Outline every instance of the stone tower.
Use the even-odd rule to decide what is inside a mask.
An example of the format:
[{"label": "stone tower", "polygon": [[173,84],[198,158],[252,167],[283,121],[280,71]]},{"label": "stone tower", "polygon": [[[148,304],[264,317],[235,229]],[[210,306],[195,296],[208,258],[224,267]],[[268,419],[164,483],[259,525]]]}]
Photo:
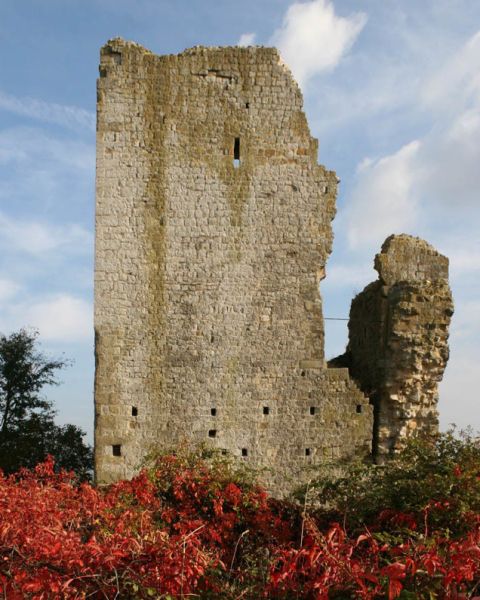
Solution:
[{"label": "stone tower", "polygon": [[372,408],[344,368],[327,369],[324,360],[324,330],[319,285],[331,247],[337,177],[317,163],[317,141],[311,137],[302,106],[302,94],[274,48],[194,48],[175,56],[157,56],[135,44],[114,39],[102,47],[98,93],[95,307],[96,351],[96,477],[100,483],[131,476],[151,446],[173,447],[187,439],[194,444],[206,442],[266,470],[264,479],[270,489],[279,494],[309,478],[309,468],[327,459],[369,454],[372,436]]},{"label": "stone tower", "polygon": [[264,483],[276,494],[283,494],[312,477],[312,469],[327,461],[370,456],[371,443],[377,463],[399,450],[408,436],[437,432],[437,387],[448,358],[448,328],[453,307],[448,281],[448,260],[424,241],[404,234],[388,237],[374,263],[380,277],[352,301],[347,352],[326,365],[324,358],[324,329],[319,286],[331,248],[337,177],[317,163],[317,141],[310,136],[299,89],[274,48],[194,48],[175,56],[156,56],[138,45],[114,39],[102,49],[98,86],[95,302],[96,360],[95,400],[96,406],[95,449],[97,482],[102,483],[133,475],[151,448],[174,449],[179,443],[208,443],[263,470]]}]

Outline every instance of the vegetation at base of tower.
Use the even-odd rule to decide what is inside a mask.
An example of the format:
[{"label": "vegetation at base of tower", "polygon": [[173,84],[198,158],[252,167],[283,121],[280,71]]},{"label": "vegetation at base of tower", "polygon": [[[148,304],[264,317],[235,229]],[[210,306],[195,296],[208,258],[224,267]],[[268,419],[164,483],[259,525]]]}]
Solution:
[{"label": "vegetation at base of tower", "polygon": [[70,424],[59,426],[54,421],[55,412],[52,403],[42,395],[42,390],[45,386],[59,384],[54,373],[68,365],[68,361],[49,359],[37,349],[37,332],[29,332],[23,329],[8,336],[0,335],[0,468],[6,473],[12,473],[23,467],[33,467],[50,455],[54,456],[58,468],[74,470],[80,478],[88,478],[92,468],[92,450],[83,440],[84,433],[77,426]]},{"label": "vegetation at base of tower", "polygon": [[405,523],[416,529],[423,528],[425,514],[428,514],[428,524],[431,529],[449,530],[449,535],[461,535],[469,529],[473,518],[480,514],[480,439],[470,430],[457,432],[454,428],[432,439],[411,439],[402,453],[382,466],[374,466],[360,462],[347,464],[342,471],[342,475],[332,475],[327,471],[296,492],[295,497],[301,503],[305,501],[305,493],[310,504],[328,506],[330,510],[322,509],[323,519],[340,521],[352,534],[366,527],[376,526],[380,517],[383,529],[396,528],[400,513]]},{"label": "vegetation at base of tower", "polygon": [[[451,432],[428,442],[413,442],[391,466],[350,473],[352,480],[338,479],[335,493],[332,478],[323,486],[327,508],[296,502],[275,500],[252,481],[250,475],[225,458],[214,453],[159,455],[135,478],[98,489],[87,483],[79,483],[72,473],[55,471],[52,457],[32,469],[0,477],[0,592],[8,600],[61,598],[136,599],[212,598],[339,599],[455,599],[478,598],[480,587],[479,441],[470,435],[457,440]],[[318,491],[319,487],[311,486],[311,500]],[[350,515],[350,501],[356,504]],[[356,487],[360,498],[353,498]]]}]

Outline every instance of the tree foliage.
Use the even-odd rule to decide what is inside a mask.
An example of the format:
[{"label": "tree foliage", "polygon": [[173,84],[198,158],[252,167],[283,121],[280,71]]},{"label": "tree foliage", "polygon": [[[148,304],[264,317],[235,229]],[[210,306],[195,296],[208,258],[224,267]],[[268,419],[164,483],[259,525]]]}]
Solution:
[{"label": "tree foliage", "polygon": [[61,359],[50,359],[39,351],[37,341],[38,334],[23,329],[8,336],[0,334],[0,467],[7,473],[12,473],[22,467],[32,468],[50,454],[54,456],[59,468],[73,469],[82,477],[87,477],[92,465],[92,452],[90,447],[83,443],[83,431],[74,425],[69,424],[62,426],[56,425],[54,419],[55,413],[52,403],[41,392],[46,385],[57,385],[56,372],[68,365],[68,361]]}]

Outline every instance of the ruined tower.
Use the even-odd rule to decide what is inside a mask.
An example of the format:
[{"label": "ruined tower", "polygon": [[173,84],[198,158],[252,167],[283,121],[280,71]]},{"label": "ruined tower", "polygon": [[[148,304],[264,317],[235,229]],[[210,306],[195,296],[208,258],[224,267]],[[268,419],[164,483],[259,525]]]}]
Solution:
[{"label": "ruined tower", "polygon": [[324,360],[324,327],[318,287],[332,243],[331,222],[335,213],[336,175],[317,163],[317,141],[311,137],[302,106],[302,94],[274,48],[194,48],[174,56],[156,56],[138,45],[115,39],[102,48],[98,88],[95,303],[96,355],[96,477],[100,483],[132,475],[150,446],[172,447],[184,440],[210,443],[266,470],[264,480],[273,491],[282,492],[308,477],[308,467],[333,458],[370,453],[373,410],[350,378],[347,369],[327,369]]},{"label": "ruined tower", "polygon": [[373,440],[374,459],[380,463],[400,449],[405,440],[419,433],[432,434],[438,432],[438,383],[442,378],[449,355],[448,332],[453,309],[452,297],[448,282],[448,259],[437,252],[430,244],[418,238],[404,234],[390,236],[384,243],[379,254],[375,258],[375,267],[379,275],[378,280],[370,284],[352,300],[349,324],[349,341],[346,354],[330,363],[349,367],[351,374],[371,400],[375,413]]},{"label": "ruined tower", "polygon": [[96,358],[95,397],[95,464],[99,484],[134,475],[147,452],[156,447],[172,449],[184,442],[209,444],[263,470],[263,481],[275,494],[282,494],[311,478],[311,468],[330,460],[370,456],[372,438],[379,453],[393,452],[412,431],[433,431],[436,427],[436,387],[447,358],[448,323],[451,312],[445,260],[426,243],[403,236],[389,239],[377,259],[380,281],[366,289],[353,303],[348,353],[331,369],[324,359],[324,327],[319,286],[331,248],[337,176],[317,163],[317,141],[311,137],[302,106],[301,92],[274,48],[194,48],[177,55],[157,56],[138,45],[115,38],[102,47],[98,85],[97,130],[95,306]]}]

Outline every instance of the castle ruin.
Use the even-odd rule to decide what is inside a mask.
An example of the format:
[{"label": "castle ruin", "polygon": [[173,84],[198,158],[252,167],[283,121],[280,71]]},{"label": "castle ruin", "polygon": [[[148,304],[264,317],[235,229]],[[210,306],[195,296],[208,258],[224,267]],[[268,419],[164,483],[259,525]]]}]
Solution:
[{"label": "castle ruin", "polygon": [[406,235],[389,238],[377,259],[380,278],[353,301],[348,352],[327,366],[324,354],[324,327],[319,286],[331,248],[337,176],[317,163],[317,141],[310,136],[299,88],[274,48],[194,48],[177,55],[157,56],[138,45],[115,38],[102,47],[98,85],[97,122],[95,313],[96,351],[95,404],[95,453],[97,482],[104,483],[133,475],[147,452],[154,447],[172,448],[185,441],[210,444],[263,470],[263,480],[274,493],[282,494],[311,477],[311,469],[331,460],[369,457],[372,446],[380,458],[400,447],[401,441],[416,431],[435,431],[437,388],[448,356],[447,337],[452,305],[447,279],[447,260],[426,243]]}]

